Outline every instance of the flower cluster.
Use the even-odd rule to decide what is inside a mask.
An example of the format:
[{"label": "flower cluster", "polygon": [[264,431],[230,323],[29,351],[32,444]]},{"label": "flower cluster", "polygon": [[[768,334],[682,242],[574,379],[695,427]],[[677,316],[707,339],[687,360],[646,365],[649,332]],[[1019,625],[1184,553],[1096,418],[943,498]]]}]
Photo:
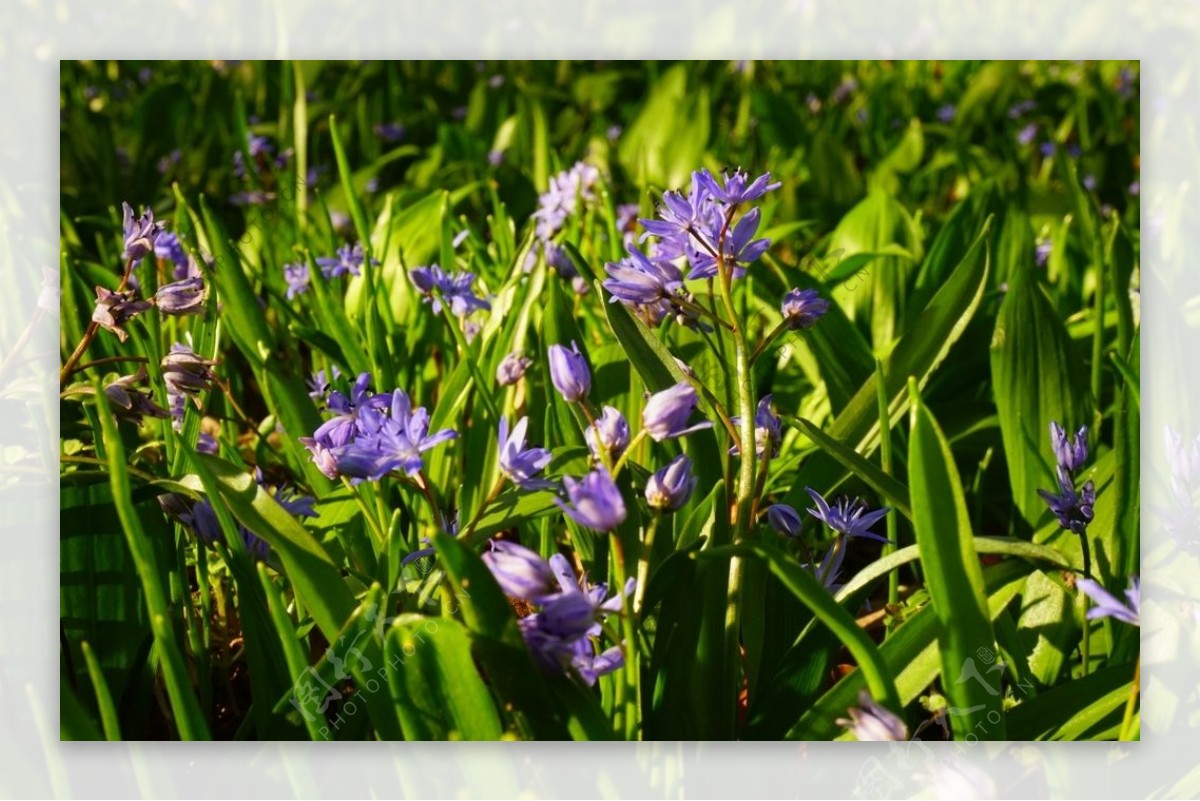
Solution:
[{"label": "flower cluster", "polygon": [[[326,279],[330,280],[345,275],[358,276],[365,259],[364,249],[361,243],[356,243],[352,246],[347,244],[337,249],[335,256],[317,258],[316,262]],[[378,260],[372,259],[371,264],[379,264]]]},{"label": "flower cluster", "polygon": [[436,264],[426,267],[413,268],[410,272],[410,279],[422,296],[423,301],[431,304],[434,314],[440,314],[444,303],[456,317],[467,317],[476,311],[489,311],[491,307],[490,303],[474,293],[472,286],[476,278],[475,274],[466,271],[449,273]]},{"label": "flower cluster", "polygon": [[[183,248],[178,236],[164,229],[161,223],[155,222],[152,210],[147,209],[137,217],[128,203],[122,203],[124,245],[123,256],[130,265],[125,283],[131,289],[119,288],[117,292],[96,286],[97,303],[92,316],[93,322],[116,335],[122,343],[128,335],[124,327],[130,320],[152,307],[157,307],[161,313],[169,315],[188,315],[201,313],[207,296],[204,282],[192,259]],[[172,262],[174,282],[161,286],[150,300],[137,297],[136,289],[138,285],[133,269],[146,257],[152,254],[159,260]]]},{"label": "flower cluster", "polygon": [[771,245],[768,239],[755,237],[762,217],[759,208],[752,208],[734,222],[741,205],[757,200],[780,184],[771,182],[769,172],[751,181],[742,170],[718,179],[705,169],[692,173],[690,191],[686,194],[675,190],[665,191],[656,218],[639,220],[644,229],[641,240],[654,237],[653,249],[644,253],[626,238],[627,258],[606,265],[607,278],[603,283],[615,302],[623,303],[648,324],[654,327],[671,314],[684,325],[698,326],[695,304],[685,288],[681,262],[688,265],[687,280],[716,278],[722,264],[731,269],[733,278],[744,275],[746,266],[759,259]]},{"label": "flower cluster", "polygon": [[1088,429],[1084,425],[1071,438],[1057,422],[1052,422],[1050,428],[1051,443],[1057,462],[1056,470],[1059,486],[1059,494],[1039,488],[1038,493],[1047,504],[1058,520],[1061,527],[1082,536],[1094,515],[1095,491],[1093,481],[1087,480],[1077,492],[1075,478],[1075,473],[1088,458],[1087,437]]},{"label": "flower cluster", "polygon": [[606,584],[579,584],[567,558],[557,553],[547,561],[528,548],[508,541],[493,541],[483,558],[502,590],[510,596],[537,606],[537,611],[518,620],[520,631],[537,664],[547,672],[572,674],[591,686],[599,676],[615,671],[624,664],[622,645],[617,645],[597,654],[596,640],[602,631],[602,623],[608,614],[620,614],[623,597],[632,594],[636,581],[630,578],[621,594],[610,598]]},{"label": "flower cluster", "polygon": [[548,241],[560,230],[567,219],[578,211],[581,201],[587,203],[595,200],[594,188],[599,176],[599,169],[580,160],[570,168],[552,177],[547,190],[539,196],[539,207],[534,213],[536,236],[544,242]]},{"label": "flower cluster", "polygon": [[782,184],[771,182],[768,172],[751,181],[741,169],[719,179],[706,170],[693,172],[690,190],[687,195],[673,190],[665,193],[656,219],[640,219],[645,232],[640,239],[654,236],[658,239],[654,252],[654,260],[674,260],[683,256],[689,265],[688,279],[714,278],[718,273],[718,261],[734,266],[733,277],[743,276],[745,266],[757,260],[771,246],[768,239],[754,239],[762,214],[756,207],[747,212],[734,224],[739,206],[759,199]]},{"label": "flower cluster", "polygon": [[349,397],[336,389],[329,394],[327,408],[336,415],[322,424],[311,437],[303,437],[299,440],[310,451],[313,461],[326,476],[333,478],[344,476],[356,479],[377,480],[396,470],[412,476],[423,468],[423,452],[458,436],[454,430],[446,429],[429,434],[429,414],[424,407],[414,408],[408,395],[402,390],[373,394],[368,391],[371,378],[369,372],[358,375]]}]

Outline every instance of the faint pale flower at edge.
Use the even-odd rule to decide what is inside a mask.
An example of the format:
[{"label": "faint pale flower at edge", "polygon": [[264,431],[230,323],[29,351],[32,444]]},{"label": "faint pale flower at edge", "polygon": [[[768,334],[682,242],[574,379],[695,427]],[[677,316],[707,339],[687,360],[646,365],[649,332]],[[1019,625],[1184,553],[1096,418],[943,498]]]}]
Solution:
[{"label": "faint pale flower at edge", "polygon": [[839,718],[836,723],[852,732],[858,741],[907,741],[907,728],[904,722],[892,712],[876,702],[867,691],[863,689],[858,696],[858,706],[847,710],[848,718]]}]

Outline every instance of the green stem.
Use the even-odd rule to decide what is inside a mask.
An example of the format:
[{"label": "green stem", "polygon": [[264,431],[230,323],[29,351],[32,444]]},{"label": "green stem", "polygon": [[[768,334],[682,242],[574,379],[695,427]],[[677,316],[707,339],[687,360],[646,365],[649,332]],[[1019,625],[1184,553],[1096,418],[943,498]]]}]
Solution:
[{"label": "green stem", "polygon": [[786,320],[775,327],[760,343],[752,355],[750,360],[753,365],[779,337],[790,328]]},{"label": "green stem", "polygon": [[642,556],[639,561],[637,581],[635,592],[634,609],[639,616],[642,614],[642,604],[644,597],[646,584],[648,580],[656,533],[662,515],[659,511],[655,510],[646,529],[644,537]]},{"label": "green stem", "polygon": [[641,429],[633,438],[612,468],[612,476],[615,481],[622,468],[637,446],[644,440],[648,433],[646,429]]},{"label": "green stem", "polygon": [[1127,742],[1130,738],[1130,732],[1134,711],[1137,704],[1137,700],[1140,690],[1140,656],[1135,664],[1135,668],[1128,698],[1125,708],[1123,720],[1120,730],[1119,740]]},{"label": "green stem", "polygon": [[[733,534],[733,544],[737,546],[749,541],[752,525],[752,510],[756,470],[755,425],[755,405],[750,353],[742,322],[737,313],[732,294],[732,265],[727,265],[724,258],[718,258],[718,282],[726,312],[733,325],[732,335],[735,353],[736,388],[740,423],[740,463],[736,496],[736,522]],[[738,668],[740,654],[739,639],[744,561],[740,555],[735,555],[730,561],[725,622],[725,676],[730,685],[725,690],[731,694],[723,701],[735,706],[739,691]],[[723,253],[723,241],[718,243],[717,252]]]},{"label": "green stem", "polygon": [[[891,476],[893,467],[891,440],[890,410],[883,365],[882,361],[877,358],[875,362],[878,410],[880,423],[881,451],[881,466],[884,473]],[[887,537],[890,542],[883,545],[882,556],[886,557],[895,552],[898,546],[898,525],[894,511],[890,511],[886,516]],[[895,608],[899,602],[899,576],[897,571],[890,571],[888,578],[888,607]],[[885,632],[890,634],[895,622],[890,614],[885,620]]]},{"label": "green stem", "polygon": [[[1084,594],[1084,619],[1081,646],[1082,675],[1087,676],[1089,672],[1090,652],[1090,622],[1086,616],[1090,606],[1090,597]],[[1090,579],[1090,548],[1085,530],[1080,536],[1083,562],[1083,576]]]},{"label": "green stem", "polygon": [[370,527],[372,532],[375,536],[376,542],[381,546],[385,545],[386,539],[379,522],[376,516],[368,506],[362,496],[357,487],[347,478],[343,476],[342,481],[354,498],[359,508]]},{"label": "green stem", "polygon": [[471,350],[450,309],[449,305],[439,294],[439,299],[448,325],[456,342],[459,352],[459,357],[466,360],[476,387],[476,393],[481,399],[493,421],[499,421],[500,414],[488,389],[489,385],[485,380],[479,368],[479,364]]},{"label": "green stem", "polygon": [[[1092,400],[1095,405],[1095,417],[1094,430],[1099,433],[1102,420],[1101,386],[1103,361],[1104,309],[1106,297],[1106,271],[1103,256],[1099,246],[1094,246],[1093,252],[1096,262],[1096,287],[1091,367],[1091,387]],[[1097,230],[1096,237],[1100,236]]]},{"label": "green stem", "polygon": [[638,740],[640,723],[638,716],[638,651],[630,599],[624,590],[627,578],[627,574],[623,544],[619,534],[614,531],[610,533],[613,545],[613,555],[617,587],[621,600],[621,621],[624,640],[622,647],[624,658],[623,676],[624,680],[624,733],[627,740]]}]

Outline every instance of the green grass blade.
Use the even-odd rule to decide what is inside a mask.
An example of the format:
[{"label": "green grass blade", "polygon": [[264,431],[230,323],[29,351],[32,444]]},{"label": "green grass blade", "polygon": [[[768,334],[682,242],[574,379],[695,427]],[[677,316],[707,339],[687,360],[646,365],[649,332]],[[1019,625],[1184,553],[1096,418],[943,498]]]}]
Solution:
[{"label": "green grass blade", "polygon": [[908,458],[916,538],[928,591],[941,626],[939,640],[945,691],[952,707],[949,717],[955,739],[964,739],[969,734],[983,739],[1004,740],[1002,695],[980,676],[966,673],[980,655],[994,652],[995,644],[980,565],[965,500],[952,452],[936,421],[921,400],[916,380],[911,378],[909,388],[912,398],[911,429]]},{"label": "green grass blade", "polygon": [[834,458],[844,467],[889,501],[895,509],[907,518],[912,519],[908,488],[857,452],[831,437],[811,422],[803,418],[784,417],[785,422],[805,434],[819,447]]},{"label": "green grass blade", "polygon": [[117,741],[122,740],[117,712],[100,664],[93,650],[88,642],[84,641],[80,645],[86,664],[87,670],[92,682],[105,739],[111,741]]},{"label": "green grass blade", "polygon": [[130,481],[124,445],[101,383],[98,378],[94,382],[98,418],[107,455],[114,502],[141,582],[152,631],[161,662],[166,690],[180,735],[185,740],[209,739],[209,730],[189,678],[184,656],[175,636],[175,628],[153,546],[147,536],[131,500]]}]

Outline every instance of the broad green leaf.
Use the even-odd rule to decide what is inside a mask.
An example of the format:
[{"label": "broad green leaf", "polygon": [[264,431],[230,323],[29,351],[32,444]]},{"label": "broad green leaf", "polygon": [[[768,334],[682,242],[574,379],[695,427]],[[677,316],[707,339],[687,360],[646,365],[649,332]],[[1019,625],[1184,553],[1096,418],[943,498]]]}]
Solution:
[{"label": "broad green leaf", "polygon": [[[904,331],[907,291],[910,276],[920,255],[920,235],[915,223],[906,210],[891,196],[879,189],[874,189],[841,220],[831,236],[828,246],[828,252],[841,252],[846,268],[858,269],[860,259],[869,259],[859,273],[840,286],[846,293],[845,297],[834,296],[853,319],[868,318],[873,346],[877,352],[885,352]],[[898,247],[911,256],[878,256],[874,254],[891,253]]]},{"label": "broad green leaf", "polygon": [[[908,462],[914,527],[927,589],[941,626],[939,641],[945,692],[952,706],[949,716],[955,739],[963,739],[980,725],[986,739],[1005,739],[1000,693],[968,671],[980,654],[992,653],[995,645],[981,571],[966,503],[952,452],[935,420],[921,400],[915,378],[909,381],[913,400]],[[1000,716],[999,723],[989,723],[989,716]]]},{"label": "broad green leaf", "polygon": [[1033,272],[1033,251],[1030,243],[1027,265],[1014,267],[1008,290],[999,312],[991,346],[992,377],[1013,501],[1027,522],[1033,526],[1045,510],[1045,503],[1037,494],[1038,488],[1056,488],[1056,481],[1050,467],[1052,450],[1049,438],[1049,424],[1055,421],[1072,433],[1085,422],[1086,388],[1080,361],[1061,321],[1038,285]]},{"label": "broad green leaf", "polygon": [[467,633],[459,623],[451,619],[404,615],[397,619],[387,634],[385,653],[392,697],[406,740],[497,740],[502,732],[500,722],[490,696],[474,665]]},{"label": "broad green leaf", "polygon": [[1023,592],[1018,627],[1018,631],[1029,654],[1029,671],[1044,687],[1055,684],[1078,639],[1078,627],[1075,622],[1074,601],[1059,582],[1053,580],[1040,570],[1031,574]]}]

